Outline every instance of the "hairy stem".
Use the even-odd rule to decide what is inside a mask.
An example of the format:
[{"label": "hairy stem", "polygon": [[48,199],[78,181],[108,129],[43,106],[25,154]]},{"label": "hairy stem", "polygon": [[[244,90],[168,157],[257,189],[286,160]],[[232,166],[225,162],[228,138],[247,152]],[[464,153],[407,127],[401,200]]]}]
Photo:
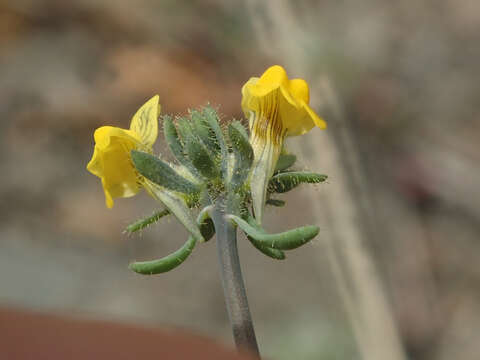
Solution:
[{"label": "hairy stem", "polygon": [[228,313],[233,332],[234,339],[238,350],[243,351],[247,351],[254,354],[260,358],[258,347],[250,313],[239,260],[236,235],[236,227],[224,217],[228,211],[228,207],[224,198],[217,198],[212,216],[216,231],[218,256],[221,276],[225,300]]}]

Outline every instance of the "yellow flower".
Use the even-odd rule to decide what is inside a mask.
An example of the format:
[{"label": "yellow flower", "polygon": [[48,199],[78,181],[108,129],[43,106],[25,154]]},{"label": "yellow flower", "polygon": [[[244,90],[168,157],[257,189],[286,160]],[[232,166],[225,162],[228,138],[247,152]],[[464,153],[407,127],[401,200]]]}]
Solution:
[{"label": "yellow flower", "polygon": [[132,162],[130,152],[134,149],[148,152],[152,152],[153,145],[158,135],[158,117],[160,110],[159,99],[158,94],[144,104],[136,113],[132,118],[129,130],[119,128],[110,126],[104,126],[97,129],[94,134],[95,146],[93,156],[87,166],[87,170],[93,174],[101,178],[106,200],[106,206],[111,209],[114,203],[113,198],[128,197],[135,195],[144,185],[144,180],[137,172]]},{"label": "yellow flower", "polygon": [[267,69],[260,78],[253,77],[242,87],[242,108],[249,121],[250,133],[250,142],[254,151],[254,161],[251,178],[251,188],[254,211],[257,221],[261,223],[263,215],[263,210],[266,198],[268,182],[272,176],[286,136],[294,136],[304,134],[316,126],[322,129],[326,129],[326,123],[309,107],[309,87],[304,79],[295,79],[289,80],[285,70],[280,66],[276,65]]}]

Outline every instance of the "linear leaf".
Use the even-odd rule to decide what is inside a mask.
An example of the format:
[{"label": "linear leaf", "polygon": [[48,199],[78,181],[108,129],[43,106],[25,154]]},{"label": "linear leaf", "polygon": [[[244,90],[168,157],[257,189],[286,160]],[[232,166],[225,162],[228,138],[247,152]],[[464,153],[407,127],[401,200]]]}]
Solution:
[{"label": "linear leaf", "polygon": [[227,215],[227,217],[233,220],[247,235],[252,237],[262,245],[268,247],[275,249],[286,250],[294,249],[306,243],[312,239],[318,234],[319,230],[318,226],[306,226],[280,233],[274,234],[268,234],[262,229],[251,225],[244,220],[234,215]]},{"label": "linear leaf", "polygon": [[184,262],[192,252],[194,247],[195,247],[196,241],[194,237],[190,235],[186,243],[180,248],[176,251],[160,259],[149,261],[134,262],[129,265],[129,269],[140,274],[149,275],[157,274],[167,272],[175,268]]},{"label": "linear leaf", "polygon": [[247,235],[248,240],[252,243],[252,245],[265,255],[274,259],[279,260],[283,260],[286,258],[285,254],[282,250],[270,248],[270,247],[263,246],[260,242],[251,237]]},{"label": "linear leaf", "polygon": [[170,211],[167,209],[163,209],[165,210],[158,211],[153,214],[153,215],[143,219],[141,219],[132,224],[128,225],[126,229],[127,232],[132,233],[141,230],[150,225],[156,222],[162,218],[163,217],[170,214]]},{"label": "linear leaf", "polygon": [[271,192],[284,193],[289,191],[296,187],[302,183],[318,183],[322,182],[326,180],[328,176],[320,174],[309,172],[286,172],[274,175],[270,180],[269,185],[269,191]]},{"label": "linear leaf", "polygon": [[[186,260],[186,258],[191,254],[196,243],[195,236],[190,235],[186,243],[179,249],[173,253],[160,259],[150,261],[134,262],[129,265],[130,269],[140,274],[149,275],[157,274],[167,272],[177,267]],[[205,207],[198,215],[196,222],[203,234],[212,230],[210,229],[205,229],[202,231],[202,227],[208,226],[208,220],[210,220],[209,213],[210,207]],[[207,240],[212,237],[214,233],[214,228],[212,234],[208,233],[205,238]]]}]

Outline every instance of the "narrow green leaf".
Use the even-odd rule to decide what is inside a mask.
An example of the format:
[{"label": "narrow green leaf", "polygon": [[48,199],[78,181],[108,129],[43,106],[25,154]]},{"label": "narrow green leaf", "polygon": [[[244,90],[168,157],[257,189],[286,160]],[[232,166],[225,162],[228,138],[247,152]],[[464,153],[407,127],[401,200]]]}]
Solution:
[{"label": "narrow green leaf", "polygon": [[263,246],[260,242],[251,237],[247,235],[248,240],[252,243],[252,245],[265,255],[274,259],[279,260],[283,260],[286,258],[285,254],[282,250],[270,248],[270,247]]},{"label": "narrow green leaf", "polygon": [[235,158],[235,163],[232,176],[230,183],[231,186],[234,190],[242,186],[250,171],[254,156],[253,150],[247,138],[237,126],[230,124],[228,128],[228,132],[230,139]]},{"label": "narrow green leaf", "polygon": [[227,217],[233,220],[247,235],[252,237],[263,246],[269,247],[274,249],[287,250],[294,249],[306,243],[312,239],[318,234],[319,230],[318,226],[306,226],[280,233],[274,234],[268,234],[256,227],[252,226],[244,220],[234,215],[227,215]]},{"label": "narrow green leaf", "polygon": [[[171,270],[175,268],[185,261],[187,257],[191,254],[196,243],[195,237],[190,235],[187,241],[180,249],[169,255],[160,259],[150,261],[134,262],[129,265],[129,268],[134,271],[141,274],[148,275],[163,273]],[[203,234],[204,232],[206,241],[211,238],[215,231],[209,213],[211,206],[207,206],[199,213],[196,222]],[[212,223],[213,233],[210,227],[210,221]]]},{"label": "narrow green leaf", "polygon": [[267,206],[268,205],[279,207],[283,207],[285,205],[285,201],[277,199],[267,199],[266,202]]},{"label": "narrow green leaf", "polygon": [[281,154],[278,160],[276,165],[275,172],[278,172],[283,171],[293,166],[296,161],[296,156],[292,154]]},{"label": "narrow green leaf", "polygon": [[[252,244],[252,245],[265,255],[274,259],[278,260],[282,260],[286,258],[285,253],[281,250],[271,248],[263,245],[258,241],[252,237],[248,235],[246,235],[248,239]],[[248,213],[247,221],[251,226],[256,228],[259,231],[264,233],[263,229],[259,227],[254,218],[249,214]]]},{"label": "narrow green leaf", "polygon": [[320,174],[308,172],[287,172],[274,175],[270,180],[269,185],[269,191],[274,192],[281,193],[288,192],[302,183],[319,183],[324,181],[327,179],[327,175]]},{"label": "narrow green leaf", "polygon": [[219,177],[219,170],[214,158],[211,157],[211,153],[207,149],[196,137],[191,136],[186,139],[185,148],[187,154],[191,162],[201,175],[208,179],[213,179]]},{"label": "narrow green leaf", "polygon": [[156,222],[162,218],[163,217],[170,214],[170,212],[167,208],[163,210],[155,212],[152,216],[142,219],[139,220],[134,223],[127,226],[126,231],[130,233],[132,233],[141,230],[150,225]]},{"label": "narrow green leaf", "polygon": [[132,150],[131,155],[134,164],[139,173],[149,180],[167,189],[188,194],[194,194],[199,192],[199,187],[182,176],[177,173],[172,167],[158,158],[148,153]]},{"label": "narrow green leaf", "polygon": [[194,249],[196,242],[195,238],[193,236],[189,236],[187,242],[179,249],[173,253],[160,259],[149,261],[134,262],[129,265],[129,269],[140,274],[149,275],[157,274],[167,272],[175,268],[184,262]]}]

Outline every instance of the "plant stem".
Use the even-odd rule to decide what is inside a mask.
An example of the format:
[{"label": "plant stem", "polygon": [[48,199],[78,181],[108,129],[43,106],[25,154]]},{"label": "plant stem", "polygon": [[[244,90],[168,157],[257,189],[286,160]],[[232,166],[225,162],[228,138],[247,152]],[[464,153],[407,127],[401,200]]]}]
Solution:
[{"label": "plant stem", "polygon": [[250,313],[239,260],[236,235],[236,228],[229,220],[225,219],[225,215],[228,209],[225,198],[217,198],[212,216],[216,231],[216,239],[221,277],[226,305],[233,332],[234,339],[238,350],[248,352],[255,355],[260,358],[257,342]]}]

